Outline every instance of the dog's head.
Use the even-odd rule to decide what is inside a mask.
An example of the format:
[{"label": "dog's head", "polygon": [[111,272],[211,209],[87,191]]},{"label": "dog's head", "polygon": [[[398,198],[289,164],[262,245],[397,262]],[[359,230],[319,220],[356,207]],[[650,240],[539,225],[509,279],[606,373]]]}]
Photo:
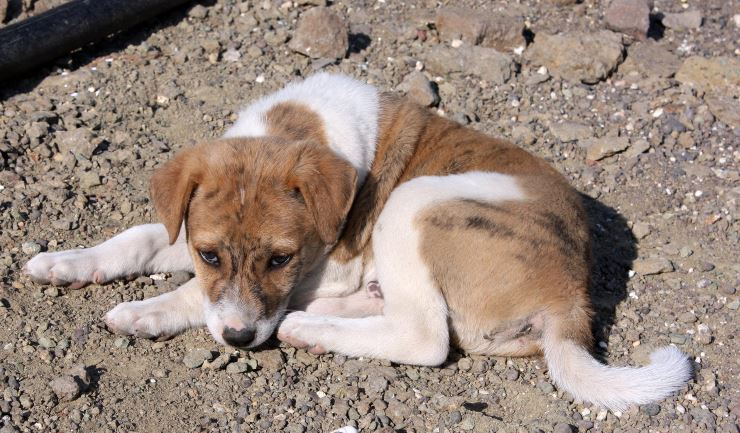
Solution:
[{"label": "dog's head", "polygon": [[320,260],[337,240],[355,194],[356,173],[353,167],[322,144],[262,137],[224,140],[199,145],[180,153],[154,173],[151,183],[151,194],[154,205],[168,232],[171,244],[177,240],[182,225],[185,229],[197,277],[204,291],[206,321],[210,332],[217,341],[240,347],[253,347],[260,344],[270,336],[283,315],[293,289]]}]

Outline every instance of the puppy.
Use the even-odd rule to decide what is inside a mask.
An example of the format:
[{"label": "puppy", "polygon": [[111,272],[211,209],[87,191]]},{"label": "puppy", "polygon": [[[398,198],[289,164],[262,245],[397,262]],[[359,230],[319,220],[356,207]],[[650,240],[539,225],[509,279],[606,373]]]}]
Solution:
[{"label": "puppy", "polygon": [[[162,223],[134,227],[95,247],[37,255],[24,268],[35,281],[78,287],[135,274],[183,270],[195,272],[196,277],[174,291],[150,299],[121,303],[105,315],[106,324],[114,332],[148,338],[168,338],[189,328],[206,326],[217,341],[243,348],[257,347],[277,330],[279,339],[316,353],[327,351],[432,367],[446,360],[451,343],[470,353],[503,356],[525,356],[543,353],[554,381],[573,396],[615,410],[660,399],[680,388],[691,376],[689,361],[675,346],[656,350],[648,367],[616,368],[600,364],[588,353],[592,345],[589,297],[589,233],[580,197],[564,178],[544,161],[511,144],[487,136],[437,116],[416,105],[345,76],[319,74],[291,85],[248,106],[222,139],[184,150],[156,171],[151,180],[151,197]],[[378,283],[383,297],[367,295],[377,292]]]}]

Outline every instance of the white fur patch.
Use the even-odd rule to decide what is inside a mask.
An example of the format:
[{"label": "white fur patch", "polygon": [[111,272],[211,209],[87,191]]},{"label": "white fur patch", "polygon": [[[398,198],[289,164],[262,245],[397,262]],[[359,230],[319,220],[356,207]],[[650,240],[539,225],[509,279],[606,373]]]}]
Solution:
[{"label": "white fur patch", "polygon": [[572,394],[577,399],[590,402],[614,411],[622,411],[632,404],[644,404],[663,399],[683,387],[692,376],[691,366],[685,354],[674,346],[669,346],[657,349],[650,355],[651,363],[643,367],[618,367],[608,366],[600,363],[584,349],[567,340],[558,337],[555,329],[546,326],[543,341],[545,357],[553,380],[558,386]]},{"label": "white fur patch", "polygon": [[295,102],[306,106],[318,114],[323,122],[323,127],[328,137],[330,148],[353,165],[358,172],[358,185],[361,185],[369,171],[374,158],[377,138],[379,103],[378,92],[376,88],[347,76],[327,73],[318,73],[302,81],[292,83],[277,92],[266,96],[251,104],[241,111],[235,124],[226,131],[224,138],[241,137],[257,137],[266,135],[265,115],[275,105],[284,102]]}]

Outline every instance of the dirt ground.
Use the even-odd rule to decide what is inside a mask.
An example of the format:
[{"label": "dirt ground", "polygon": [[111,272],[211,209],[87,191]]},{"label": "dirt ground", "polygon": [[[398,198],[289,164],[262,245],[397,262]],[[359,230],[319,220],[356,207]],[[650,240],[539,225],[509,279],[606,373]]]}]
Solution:
[{"label": "dirt ground", "polygon": [[[732,0],[654,0],[648,41],[606,31],[607,1],[574,2],[537,0],[453,2],[480,15],[504,13],[521,18],[527,49],[491,53],[505,68],[492,70],[490,62],[460,71],[440,61],[439,49],[471,50],[467,41],[447,40],[434,21],[441,1],[335,1],[328,7],[349,21],[349,53],[340,60],[311,59],[288,48],[298,20],[316,1],[293,2],[218,0],[211,3],[192,3],[0,85],[0,432],[230,432],[251,431],[326,432],[348,424],[364,432],[737,432],[740,409],[738,319],[740,268],[738,243],[740,68],[740,6]],[[246,352],[216,345],[205,330],[195,330],[162,343],[110,335],[100,320],[104,313],[121,301],[141,299],[172,289],[190,277],[185,273],[154,275],[73,290],[34,284],[19,270],[35,253],[92,245],[133,225],[156,220],[147,193],[150,172],[180,149],[221,134],[243,104],[317,70],[340,71],[393,91],[415,70],[431,81],[412,84],[440,113],[491,134],[508,138],[553,163],[584,195],[591,220],[594,255],[592,291],[596,313],[597,351],[609,365],[644,365],[652,348],[674,343],[693,359],[697,377],[671,399],[614,414],[577,402],[553,386],[542,360],[470,357],[454,352],[443,368],[422,368],[333,355],[316,356],[273,342],[260,351]],[[602,55],[607,69],[596,79],[578,77],[585,69],[561,70],[558,63],[573,55],[587,62]],[[697,9],[702,17],[700,28],[680,29],[661,25],[662,14]],[[555,32],[597,41],[596,50],[557,42],[554,47],[534,48]],[[616,57],[610,59],[597,34],[617,41]],[[33,0],[23,5],[22,15],[33,12]],[[472,63],[487,57],[470,50]]]}]

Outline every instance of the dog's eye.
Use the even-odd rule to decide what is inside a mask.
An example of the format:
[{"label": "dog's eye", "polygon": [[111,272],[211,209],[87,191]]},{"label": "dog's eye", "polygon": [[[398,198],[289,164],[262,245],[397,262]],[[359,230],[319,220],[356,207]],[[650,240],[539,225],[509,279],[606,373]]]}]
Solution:
[{"label": "dog's eye", "polygon": [[277,268],[285,265],[291,260],[292,256],[290,255],[275,255],[270,258],[270,263],[269,263],[271,268]]},{"label": "dog's eye", "polygon": [[218,256],[216,253],[207,251],[199,251],[199,254],[203,261],[212,266],[217,266],[220,264]]}]

